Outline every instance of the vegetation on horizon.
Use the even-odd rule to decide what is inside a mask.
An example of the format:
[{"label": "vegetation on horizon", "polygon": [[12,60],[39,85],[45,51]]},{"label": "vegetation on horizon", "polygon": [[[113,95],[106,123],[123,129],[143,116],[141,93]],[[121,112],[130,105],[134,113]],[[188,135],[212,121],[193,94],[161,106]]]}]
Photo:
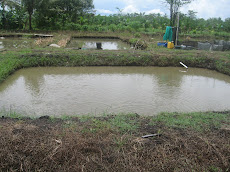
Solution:
[{"label": "vegetation on horizon", "polygon": [[[164,32],[166,26],[170,25],[172,22],[167,15],[138,13],[126,14],[122,13],[122,10],[118,10],[117,14],[106,16],[96,15],[92,8],[94,8],[92,0],[86,0],[85,3],[80,3],[83,1],[75,0],[70,1],[64,0],[45,0],[39,1],[35,0],[31,1],[25,0],[1,0],[0,3],[1,7],[0,12],[0,29],[11,30],[25,30],[29,29],[40,30],[63,30],[86,31],[97,31],[101,32],[106,31],[116,32],[115,31],[145,32],[149,33]],[[196,17],[196,12],[189,10],[187,14],[180,14],[180,29],[182,33],[197,34],[203,34],[207,33],[228,35],[230,31],[230,18],[226,18],[224,22],[221,18],[211,18],[206,20]],[[171,2],[167,0],[166,2]]]}]

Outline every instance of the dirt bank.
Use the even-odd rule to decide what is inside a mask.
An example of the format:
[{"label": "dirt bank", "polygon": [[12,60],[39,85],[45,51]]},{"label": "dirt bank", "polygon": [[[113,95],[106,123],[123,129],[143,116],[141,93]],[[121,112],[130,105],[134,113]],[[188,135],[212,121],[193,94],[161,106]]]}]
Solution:
[{"label": "dirt bank", "polygon": [[[39,119],[21,118],[16,119],[3,117],[0,120],[0,126],[1,130],[0,135],[0,169],[3,171],[136,171],[220,171],[228,171],[230,168],[230,138],[229,121],[223,122],[222,127],[218,128],[212,125],[208,128],[203,128],[201,132],[190,128],[170,127],[161,122],[153,125],[151,117],[141,117],[136,114],[123,116],[89,117],[58,119],[43,117]],[[145,138],[140,137],[147,134],[157,134],[153,137]],[[229,112],[225,114],[229,116]]]}]

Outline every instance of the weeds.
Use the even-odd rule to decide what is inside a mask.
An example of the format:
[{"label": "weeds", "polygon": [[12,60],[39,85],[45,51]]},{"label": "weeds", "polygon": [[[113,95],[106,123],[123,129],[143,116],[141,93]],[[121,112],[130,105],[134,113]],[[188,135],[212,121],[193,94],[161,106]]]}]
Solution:
[{"label": "weeds", "polygon": [[196,112],[194,113],[162,113],[154,118],[152,119],[151,124],[154,125],[155,125],[160,122],[170,127],[189,128],[196,129],[194,130],[201,131],[208,130],[218,128],[219,130],[224,122],[228,123],[229,126],[230,124],[230,115],[228,114],[229,115],[219,113],[215,113],[209,112],[211,113],[204,113]]},{"label": "weeds", "polygon": [[0,116],[3,118],[8,117],[9,118],[18,119],[22,119],[24,116],[21,114],[11,111],[12,110],[8,111],[3,110],[1,111],[0,112]]},{"label": "weeds", "polygon": [[43,46],[43,47],[48,45],[49,44],[53,42],[53,38],[51,37],[49,38],[39,38],[35,40],[35,45],[39,46]]},{"label": "weeds", "polygon": [[[205,134],[184,128],[180,130],[174,127],[181,127],[181,123],[176,123],[173,128],[169,128],[163,124],[159,125],[159,121],[156,121],[158,126],[156,129],[162,136],[144,139],[140,137],[145,133],[144,129],[152,132],[152,126],[148,124],[149,120],[157,117],[140,117],[136,114],[118,115],[111,115],[96,117],[92,117],[83,123],[79,120],[55,120],[55,122],[45,119],[30,119],[26,118],[18,119],[9,119],[0,118],[0,148],[1,152],[0,157],[0,169],[3,171],[18,171],[22,170],[27,171],[82,171],[82,169],[88,171],[188,171],[189,168],[195,171],[228,171],[229,167],[229,154],[230,150],[229,143],[229,130],[218,129],[206,131]],[[217,120],[216,114],[223,115],[219,120],[225,119],[225,124],[229,122],[223,117],[229,118],[229,112],[212,113],[203,120],[207,120],[211,116],[212,120]],[[138,123],[139,127],[135,127],[135,134],[127,133],[131,128],[126,126]],[[174,115],[182,116],[185,120],[185,114],[177,114],[173,113],[170,115]],[[194,113],[189,118],[196,116]],[[125,129],[119,130],[116,127]]]},{"label": "weeds", "polygon": [[58,45],[62,47],[66,47],[67,43],[70,41],[71,37],[67,37],[69,38],[60,39],[62,40],[58,41]]},{"label": "weeds", "polygon": [[122,114],[118,114],[120,115],[116,115],[115,117],[110,119],[109,122],[113,128],[118,130],[119,132],[123,134],[127,132],[135,132],[138,128],[139,124],[137,120],[139,119],[137,117],[136,119],[136,114],[128,114],[126,115]]}]

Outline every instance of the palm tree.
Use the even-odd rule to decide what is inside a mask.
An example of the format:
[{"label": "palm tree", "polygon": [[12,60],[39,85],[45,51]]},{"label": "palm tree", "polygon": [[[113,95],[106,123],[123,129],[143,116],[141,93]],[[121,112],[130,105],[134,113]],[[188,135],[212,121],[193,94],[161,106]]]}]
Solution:
[{"label": "palm tree", "polygon": [[32,30],[32,15],[34,11],[34,10],[36,7],[36,1],[38,0],[22,0],[22,3],[28,13],[29,17],[29,29]]}]

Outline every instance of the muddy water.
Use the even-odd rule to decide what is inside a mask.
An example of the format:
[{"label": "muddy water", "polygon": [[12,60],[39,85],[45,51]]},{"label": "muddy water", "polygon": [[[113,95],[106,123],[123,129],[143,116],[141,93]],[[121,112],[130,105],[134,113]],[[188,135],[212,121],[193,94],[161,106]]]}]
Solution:
[{"label": "muddy water", "polygon": [[59,116],[65,114],[71,115],[86,114],[100,114],[104,112],[133,112],[145,115],[153,115],[163,111],[176,112],[184,112],[220,110],[230,110],[230,77],[213,71],[191,68],[187,71],[182,68],[137,67],[77,67],[73,68],[57,67],[50,67],[48,68],[32,68],[20,70],[11,76],[4,82],[0,86],[0,110],[13,111],[19,112],[28,115],[33,115],[37,116],[44,115],[54,115]]},{"label": "muddy water", "polygon": [[32,48],[35,44],[35,40],[30,38],[2,38],[4,39],[0,39],[0,50],[3,49],[12,49],[27,48]]},{"label": "muddy water", "polygon": [[67,48],[78,48],[83,50],[92,49],[110,50],[121,50],[130,49],[130,47],[129,45],[125,43],[120,40],[116,39],[101,39],[81,38],[74,38],[76,39],[72,39],[67,46]]}]

